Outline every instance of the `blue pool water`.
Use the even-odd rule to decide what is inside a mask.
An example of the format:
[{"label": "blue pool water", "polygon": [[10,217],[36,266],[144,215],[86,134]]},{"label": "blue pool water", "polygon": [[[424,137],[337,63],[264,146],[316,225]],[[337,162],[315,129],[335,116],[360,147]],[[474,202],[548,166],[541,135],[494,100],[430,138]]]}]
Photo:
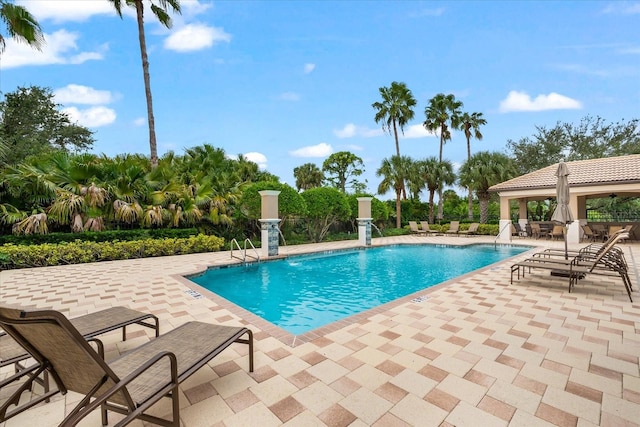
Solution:
[{"label": "blue pool water", "polygon": [[204,274],[189,278],[194,282],[295,335],[303,333],[335,321],[391,301],[523,252],[530,248],[519,246],[471,245],[465,247],[434,245],[402,245],[299,256],[282,260],[263,262],[252,265],[210,269]]}]

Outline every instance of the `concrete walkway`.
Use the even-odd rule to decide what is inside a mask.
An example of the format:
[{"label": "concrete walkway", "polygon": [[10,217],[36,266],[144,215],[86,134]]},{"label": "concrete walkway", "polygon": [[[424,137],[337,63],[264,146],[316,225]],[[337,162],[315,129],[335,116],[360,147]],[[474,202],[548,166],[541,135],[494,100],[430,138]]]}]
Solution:
[{"label": "concrete walkway", "polygon": [[[553,278],[543,269],[509,285],[510,264],[529,255],[524,254],[296,338],[184,279],[184,275],[231,262],[230,253],[225,252],[6,271],[0,272],[0,300],[4,303],[57,309],[72,317],[118,305],[158,315],[162,333],[191,320],[250,327],[255,333],[255,373],[249,373],[246,345],[233,345],[181,385],[181,419],[183,427],[236,426],[553,426],[640,426],[640,297],[637,274],[640,246],[636,243],[621,244],[632,270],[634,304],[630,302],[619,279],[590,276],[580,281],[572,293],[567,293],[567,279]],[[69,392],[3,423],[0,427],[57,425],[81,398]],[[410,243],[466,244],[495,242],[491,237],[404,236],[372,239],[374,245]],[[129,339],[123,343],[119,332],[103,335],[108,360],[152,338],[147,330],[130,328]],[[356,247],[357,241],[281,247],[280,255]],[[561,247],[561,242],[517,239],[512,243]],[[152,409],[155,415],[168,415],[170,406],[167,398]],[[101,426],[98,410],[82,422],[82,426]],[[5,400],[12,387],[0,390],[0,403]],[[13,372],[8,367],[0,370],[0,379]],[[111,426],[120,418],[117,414],[110,414]],[[130,425],[147,425],[137,421]]]}]

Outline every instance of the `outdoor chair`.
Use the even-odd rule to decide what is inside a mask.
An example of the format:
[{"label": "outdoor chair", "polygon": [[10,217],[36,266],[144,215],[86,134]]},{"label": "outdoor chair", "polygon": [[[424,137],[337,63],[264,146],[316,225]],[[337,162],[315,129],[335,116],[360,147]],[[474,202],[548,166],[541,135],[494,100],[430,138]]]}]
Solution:
[{"label": "outdoor chair", "polygon": [[[77,328],[81,335],[88,339],[102,334],[122,328],[122,340],[126,342],[126,334],[127,326],[136,324],[153,329],[157,338],[159,334],[159,325],[158,318],[154,315],[133,310],[125,307],[118,306],[70,319],[70,322]],[[0,368],[14,364],[14,374],[0,381],[0,389],[37,369],[38,365],[25,366],[25,362],[32,357],[29,353],[5,332],[0,332]],[[49,391],[48,376],[46,372],[42,379],[36,379],[45,388],[45,393]]]},{"label": "outdoor chair", "polygon": [[592,242],[596,240],[596,235],[589,225],[584,225],[580,227],[583,229],[583,233],[582,240],[592,241]]},{"label": "outdoor chair", "polygon": [[463,235],[469,236],[470,235],[477,235],[479,226],[479,223],[472,223],[467,230],[462,230],[458,231],[458,234]]},{"label": "outdoor chair", "polygon": [[552,230],[548,236],[551,239],[564,239],[565,227],[560,225],[554,225]]},{"label": "outdoor chair", "polygon": [[602,224],[591,224],[590,227],[596,236],[596,239],[603,241],[607,240],[606,239],[607,232],[606,227]]},{"label": "outdoor chair", "polygon": [[531,223],[530,226],[532,231],[531,235],[536,239],[540,238],[542,234],[541,233],[541,229],[539,224],[537,223]]},{"label": "outdoor chair", "polygon": [[551,270],[551,274],[569,278],[569,293],[577,282],[588,274],[596,274],[610,276],[617,276],[621,278],[631,302],[633,302],[631,293],[633,288],[628,272],[628,266],[621,250],[614,247],[619,241],[628,237],[628,233],[622,232],[617,234],[595,252],[586,251],[569,259],[555,258],[552,254],[559,255],[559,251],[545,251],[535,254],[531,257],[511,265],[511,283],[513,283],[513,273],[517,271],[517,276],[520,280],[521,271],[524,278],[526,269],[546,269]]},{"label": "outdoor chair", "polygon": [[[534,256],[541,256],[548,257],[553,256],[568,255],[573,257],[578,256],[585,258],[589,257],[596,258],[602,251],[607,250],[608,245],[616,239],[618,235],[626,232],[626,230],[619,230],[613,234],[603,243],[592,243],[578,250],[570,250],[566,251],[562,249],[548,248],[541,252],[534,254]],[[620,250],[616,246],[610,249],[613,250]]]},{"label": "outdoor chair", "polygon": [[458,235],[459,231],[459,221],[451,221],[448,229],[445,234],[454,234]]},{"label": "outdoor chair", "polygon": [[[249,345],[249,371],[253,372],[253,332],[245,327],[235,327],[196,322],[189,322],[151,341],[124,354],[112,361],[106,362],[100,344],[97,352],[80,332],[62,313],[52,310],[30,311],[0,306],[0,326],[26,349],[39,364],[39,368],[31,375],[29,380],[18,389],[0,409],[0,422],[15,414],[7,412],[8,407],[18,402],[22,392],[30,388],[34,377],[45,371],[49,372],[59,389],[45,394],[47,398],[59,391],[64,394],[71,390],[84,396],[62,421],[60,426],[73,426],[100,406],[103,426],[108,424],[107,411],[114,411],[126,415],[117,425],[126,425],[136,418],[159,425],[176,427],[180,425],[179,385],[233,343],[243,343]],[[144,412],[164,396],[172,399],[172,419],[168,420]]]},{"label": "outdoor chair", "polygon": [[522,229],[522,226],[518,223],[513,223],[511,227],[511,232],[512,236],[523,237],[527,237],[527,235],[526,231]]},{"label": "outdoor chair", "polygon": [[429,234],[435,234],[440,233],[439,231],[431,229],[429,224],[428,221],[420,221],[420,224],[419,224],[422,230]]},{"label": "outdoor chair", "polygon": [[426,235],[427,232],[426,231],[419,228],[417,222],[415,221],[409,221],[409,226],[411,233],[421,235]]}]

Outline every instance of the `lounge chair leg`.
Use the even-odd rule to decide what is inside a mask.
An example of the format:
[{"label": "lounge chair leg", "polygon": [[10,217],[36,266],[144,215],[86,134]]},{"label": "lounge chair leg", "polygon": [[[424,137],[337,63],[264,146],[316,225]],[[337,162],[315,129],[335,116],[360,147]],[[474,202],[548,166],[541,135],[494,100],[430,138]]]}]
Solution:
[{"label": "lounge chair leg", "polygon": [[102,404],[101,407],[101,412],[102,424],[103,426],[107,426],[108,424],[108,412],[106,407],[105,404]]}]

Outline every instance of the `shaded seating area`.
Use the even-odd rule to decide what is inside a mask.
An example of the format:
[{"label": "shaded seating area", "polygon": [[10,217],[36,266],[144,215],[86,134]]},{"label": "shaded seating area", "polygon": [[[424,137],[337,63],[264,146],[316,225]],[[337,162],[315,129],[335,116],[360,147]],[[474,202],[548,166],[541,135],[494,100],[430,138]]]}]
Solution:
[{"label": "shaded seating area", "polygon": [[560,225],[554,225],[551,231],[548,236],[549,238],[554,239],[560,240],[564,238],[565,229],[566,228]]},{"label": "shaded seating area", "polygon": [[[180,408],[178,386],[233,343],[243,343],[249,346],[249,371],[253,372],[253,334],[248,328],[217,325],[199,322],[189,322],[109,362],[105,361],[101,343],[96,340],[97,350],[62,313],[52,310],[29,310],[0,306],[0,326],[27,351],[39,363],[37,368],[0,409],[0,422],[28,408],[23,406],[9,413],[8,408],[18,403],[23,392],[30,389],[35,378],[44,372],[48,372],[57,385],[57,390],[50,391],[37,400],[41,401],[59,392],[65,395],[69,390],[84,396],[59,425],[74,426],[95,409],[100,408],[103,425],[108,424],[107,411],[114,411],[126,415],[117,425],[126,425],[135,418],[165,426],[180,426]],[[169,420],[150,415],[144,412],[163,397],[169,397],[172,402],[172,416]]]},{"label": "shaded seating area", "polygon": [[543,269],[550,270],[552,275],[566,277],[569,281],[569,293],[578,281],[591,274],[620,277],[630,300],[632,303],[632,286],[628,271],[628,266],[622,251],[614,245],[627,238],[629,234],[621,230],[602,245],[592,244],[576,252],[570,252],[571,256],[565,259],[565,252],[560,250],[546,250],[535,254],[531,257],[511,265],[511,283],[513,283],[513,274],[517,271],[517,278],[525,277],[525,272],[534,269]]},{"label": "shaded seating area", "polygon": [[586,240],[588,241],[595,242],[599,236],[595,233],[589,225],[584,225],[581,227],[583,231],[583,235],[582,240]]}]

